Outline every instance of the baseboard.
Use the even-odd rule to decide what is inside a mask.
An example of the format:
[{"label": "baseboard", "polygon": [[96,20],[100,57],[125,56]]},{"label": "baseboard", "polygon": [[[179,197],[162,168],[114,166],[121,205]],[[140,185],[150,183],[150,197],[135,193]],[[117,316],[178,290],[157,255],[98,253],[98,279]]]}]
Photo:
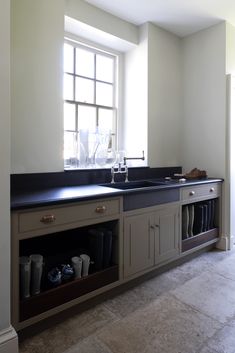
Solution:
[{"label": "baseboard", "polygon": [[235,240],[233,236],[231,236],[229,240],[229,250],[232,250],[234,246],[234,242]]},{"label": "baseboard", "polygon": [[220,237],[218,242],[216,244],[216,248],[217,248],[221,250],[226,250],[224,251],[230,250],[230,237],[229,237],[225,235],[224,235]]},{"label": "baseboard", "polygon": [[11,325],[9,328],[0,332],[0,353],[18,353],[18,337],[13,327]]}]

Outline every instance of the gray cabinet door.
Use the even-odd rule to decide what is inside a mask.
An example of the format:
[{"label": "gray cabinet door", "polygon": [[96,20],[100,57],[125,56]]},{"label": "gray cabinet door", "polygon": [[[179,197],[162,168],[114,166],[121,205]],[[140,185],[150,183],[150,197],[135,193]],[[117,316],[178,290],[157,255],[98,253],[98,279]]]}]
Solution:
[{"label": "gray cabinet door", "polygon": [[154,265],[154,235],[155,231],[153,225],[154,218],[152,213],[145,213],[132,216],[127,216],[124,221],[124,277],[127,277],[144,270],[150,268]]},{"label": "gray cabinet door", "polygon": [[155,223],[154,221],[155,229],[155,264],[159,264],[159,263],[173,258],[179,254],[179,206],[170,206],[168,205],[165,209],[160,210],[155,213]]}]

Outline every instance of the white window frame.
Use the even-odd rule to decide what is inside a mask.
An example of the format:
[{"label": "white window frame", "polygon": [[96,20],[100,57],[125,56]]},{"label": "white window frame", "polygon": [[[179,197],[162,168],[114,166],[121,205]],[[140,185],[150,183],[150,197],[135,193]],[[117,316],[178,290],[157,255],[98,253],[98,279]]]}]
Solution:
[{"label": "white window frame", "polygon": [[[123,57],[122,53],[113,50],[113,49],[102,46],[102,45],[85,40],[73,35],[65,33],[64,43],[67,43],[76,47],[85,48],[95,53],[101,54],[108,57],[114,57],[115,59],[114,82],[113,80],[114,90],[114,98],[113,107],[109,109],[113,110],[115,115],[113,124],[114,130],[112,133],[112,146],[115,151],[119,150],[121,133],[120,132],[122,124],[119,118],[123,115],[122,112],[121,96],[120,92],[122,91],[121,85],[122,81],[121,77]],[[64,99],[64,102],[72,103],[76,105],[76,111],[79,104],[80,105],[86,105],[95,107],[97,112],[99,107],[102,108],[108,109],[109,107],[100,105],[78,102],[75,99],[75,87],[74,90],[74,101]],[[64,169],[84,169],[78,166],[66,166],[64,161]],[[85,169],[99,169],[101,168],[100,166],[96,165],[85,167]],[[77,120],[75,133],[79,133],[77,126]],[[101,167],[102,168],[110,168],[110,166],[109,165]],[[80,76],[74,73],[73,76]],[[77,111],[76,113],[76,121],[77,119]],[[93,82],[96,82],[95,78]],[[64,132],[68,130],[64,130]]]}]

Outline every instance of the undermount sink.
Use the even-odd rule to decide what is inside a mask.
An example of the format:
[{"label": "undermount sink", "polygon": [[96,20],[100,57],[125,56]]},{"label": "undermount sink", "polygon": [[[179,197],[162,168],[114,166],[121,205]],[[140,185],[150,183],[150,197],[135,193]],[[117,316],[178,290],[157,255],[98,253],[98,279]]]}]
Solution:
[{"label": "undermount sink", "polygon": [[124,190],[136,189],[152,187],[164,185],[166,183],[162,182],[154,182],[146,180],[142,180],[144,181],[134,181],[122,182],[118,182],[106,184],[102,184],[101,186],[103,186],[117,189]]}]

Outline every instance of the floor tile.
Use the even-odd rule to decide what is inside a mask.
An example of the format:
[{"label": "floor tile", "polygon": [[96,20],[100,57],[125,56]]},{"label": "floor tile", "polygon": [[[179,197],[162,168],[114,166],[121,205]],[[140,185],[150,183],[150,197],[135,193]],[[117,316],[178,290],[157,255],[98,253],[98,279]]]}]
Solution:
[{"label": "floor tile", "polygon": [[115,315],[108,310],[103,306],[103,305],[99,305],[78,315],[76,315],[60,324],[54,326],[29,339],[24,340],[20,345],[20,353],[58,353],[63,352],[78,342],[82,339],[94,333],[99,329],[113,321],[117,319]]},{"label": "floor tile", "polygon": [[[215,334],[212,338],[208,340],[207,344],[207,348],[209,352],[220,353],[235,353],[235,320],[234,320],[225,326]],[[207,353],[207,351],[204,347],[200,352],[201,353]]]},{"label": "floor tile", "polygon": [[159,294],[155,292],[155,291],[144,284],[135,287],[104,302],[104,305],[117,316],[121,318],[126,316],[138,309],[147,305],[153,301]]},{"label": "floor tile", "polygon": [[77,344],[73,346],[64,352],[65,353],[112,353],[105,345],[98,341],[95,337],[91,336],[81,341]]},{"label": "floor tile", "polygon": [[212,251],[206,252],[191,260],[186,262],[178,267],[179,270],[183,272],[188,279],[191,279],[196,277],[200,275],[206,270],[214,269],[213,268],[214,266],[222,261],[226,258],[226,253],[227,255],[229,254],[224,251],[218,250],[214,250]]},{"label": "floor tile", "polygon": [[206,271],[199,276],[187,282],[183,285],[172,291],[171,293],[175,296],[181,301],[187,304],[217,320],[221,322],[221,323],[225,323],[235,315],[235,282],[217,274],[209,271]]},{"label": "floor tile", "polygon": [[173,289],[174,289],[180,285],[184,284],[184,283],[192,278],[190,274],[181,270],[181,266],[179,266],[175,268],[168,271],[149,280],[145,282],[145,286],[150,288],[154,290],[155,294],[159,296]]},{"label": "floor tile", "polygon": [[216,263],[212,270],[221,275],[224,276],[224,277],[232,280],[235,281],[235,256],[229,256],[222,261],[223,262]]},{"label": "floor tile", "polygon": [[119,321],[110,325],[97,333],[97,337],[108,346],[113,353],[134,353],[138,352],[149,353],[161,352],[180,353],[192,353],[197,351],[200,344],[212,336],[222,326],[218,322],[182,303],[170,295],[165,295],[155,300],[154,302]]},{"label": "floor tile", "polygon": [[120,317],[125,317],[136,310],[147,305],[161,295],[170,291],[171,290],[176,288],[180,285],[184,284],[187,280],[192,279],[190,275],[180,270],[180,267],[178,267],[162,274],[158,275],[131,289],[106,301],[105,301],[104,305],[116,315]]}]

